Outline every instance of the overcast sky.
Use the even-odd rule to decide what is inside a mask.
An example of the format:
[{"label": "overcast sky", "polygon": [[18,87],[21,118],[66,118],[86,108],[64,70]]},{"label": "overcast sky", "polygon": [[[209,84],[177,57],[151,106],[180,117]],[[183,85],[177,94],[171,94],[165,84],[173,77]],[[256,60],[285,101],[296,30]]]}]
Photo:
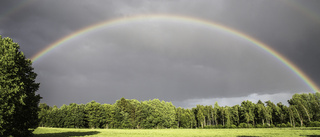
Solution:
[{"label": "overcast sky", "polygon": [[[239,104],[244,100],[250,100],[255,103],[259,100],[286,103],[294,93],[313,93],[311,88],[286,66],[278,60],[252,43],[235,35],[207,27],[201,24],[165,19],[132,22],[128,21],[122,24],[101,28],[92,32],[83,34],[70,40],[33,62],[34,71],[38,74],[37,81],[41,84],[38,92],[43,98],[40,102],[59,106],[72,103],[86,103],[94,100],[100,103],[113,103],[122,97],[143,101],[156,98],[167,101],[171,101],[175,106],[188,107],[193,107],[197,104],[210,105],[217,101],[221,106]],[[320,85],[320,1],[316,0],[300,1],[292,0],[288,1],[252,0],[203,0],[199,1],[191,0],[93,0],[89,1],[81,0],[27,0],[23,1],[2,0],[0,7],[0,35],[11,38],[19,44],[26,57],[30,58],[52,43],[80,29],[103,21],[139,15],[152,14],[161,14],[191,17],[214,22],[235,29],[256,39],[268,45],[284,56],[296,65],[318,85]]]}]

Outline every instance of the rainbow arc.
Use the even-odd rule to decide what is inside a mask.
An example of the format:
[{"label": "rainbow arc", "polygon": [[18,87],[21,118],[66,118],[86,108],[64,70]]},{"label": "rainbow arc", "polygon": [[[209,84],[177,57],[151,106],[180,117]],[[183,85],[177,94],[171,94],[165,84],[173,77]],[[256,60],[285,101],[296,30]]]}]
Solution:
[{"label": "rainbow arc", "polygon": [[283,64],[294,73],[307,85],[315,92],[319,91],[320,88],[300,69],[289,60],[266,44],[244,33],[232,28],[210,21],[205,20],[191,17],[174,15],[158,14],[153,14],[149,15],[140,15],[128,17],[118,18],[110,20],[103,21],[96,24],[91,25],[78,30],[50,44],[45,48],[36,54],[30,59],[35,62],[40,58],[44,56],[49,52],[62,45],[66,42],[76,38],[81,35],[84,35],[93,31],[100,29],[104,27],[108,27],[140,21],[148,21],[151,19],[163,20],[174,21],[184,23],[189,23],[204,26],[218,30],[226,33],[243,39],[253,44],[269,54],[279,61]]}]

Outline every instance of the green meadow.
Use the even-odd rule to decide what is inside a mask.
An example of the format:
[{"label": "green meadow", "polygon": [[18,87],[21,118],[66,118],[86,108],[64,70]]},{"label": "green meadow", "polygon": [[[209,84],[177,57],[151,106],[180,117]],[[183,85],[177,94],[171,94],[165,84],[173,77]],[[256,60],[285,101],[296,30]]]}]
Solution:
[{"label": "green meadow", "polygon": [[98,137],[102,137],[106,136],[115,137],[129,137],[127,136],[134,137],[206,137],[217,136],[240,137],[251,137],[255,136],[264,137],[276,136],[283,137],[299,137],[303,136],[310,137],[320,137],[320,128],[254,128],[232,129],[85,129],[63,128],[47,128],[39,127],[33,132],[35,137],[70,137],[77,136]]}]

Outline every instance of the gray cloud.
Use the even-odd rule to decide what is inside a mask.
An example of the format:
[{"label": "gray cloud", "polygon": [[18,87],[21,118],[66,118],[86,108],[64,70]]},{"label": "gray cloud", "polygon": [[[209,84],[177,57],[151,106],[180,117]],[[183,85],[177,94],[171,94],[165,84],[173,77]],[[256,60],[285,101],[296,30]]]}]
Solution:
[{"label": "gray cloud", "polygon": [[[290,98],[291,94],[311,91],[298,77],[279,61],[249,42],[231,35],[196,25],[160,20],[161,21],[138,22],[101,29],[78,37],[67,42],[33,63],[41,86],[39,92],[43,97],[42,101],[52,105],[60,105],[74,102],[79,103],[85,103],[94,100],[101,102],[111,103],[122,97],[144,100],[156,98],[188,105],[196,99],[206,99],[219,98],[223,99],[236,98],[241,99],[249,95],[259,94],[256,98],[268,99],[263,94],[284,94]],[[286,1],[195,1],[145,1],[97,1],[93,2],[83,1],[36,1],[22,8],[9,16],[0,16],[0,32],[2,36],[9,36],[19,43],[23,52],[29,57],[40,51],[51,43],[86,26],[110,19],[142,14],[170,14],[194,17],[216,22],[234,28],[255,38],[269,45],[295,63],[319,85],[320,81],[319,65],[318,60],[319,54],[320,32],[319,23],[291,5]],[[312,1],[307,4],[301,1],[294,1],[319,16],[319,10],[313,5],[319,5],[319,1]],[[7,11],[19,2],[4,1],[4,8],[0,8],[0,12]]]},{"label": "gray cloud", "polygon": [[[192,98],[217,97],[231,97],[242,96],[258,92],[261,93],[275,93],[283,91],[299,92],[307,87],[300,82],[300,80],[293,76],[291,72],[287,72],[288,69],[263,51],[246,41],[240,40],[231,40],[229,35],[222,36],[204,29],[197,29],[198,26],[185,25],[183,28],[180,24],[164,24],[156,27],[144,23],[140,23],[132,25],[125,25],[107,29],[100,32],[95,32],[96,35],[87,34],[69,42],[63,45],[40,61],[35,63],[36,68],[40,65],[39,70],[54,70],[56,74],[62,75],[54,77],[49,83],[53,85],[58,85],[65,83],[58,92],[67,91],[75,94],[70,94],[70,96],[80,96],[79,99],[86,98],[87,94],[80,94],[90,92],[92,97],[113,102],[117,99],[122,97],[131,98],[142,100],[157,98],[168,100],[176,100],[180,101]],[[170,36],[166,37],[168,33],[181,39],[177,41]],[[42,66],[51,68],[49,69],[41,69]],[[205,38],[209,35],[215,39]],[[195,35],[200,38],[194,38]]]},{"label": "gray cloud", "polygon": [[192,108],[199,104],[206,105],[210,105],[214,106],[214,103],[217,102],[219,106],[228,106],[241,105],[241,102],[249,100],[250,101],[254,103],[256,103],[260,100],[263,102],[265,102],[269,100],[274,103],[277,104],[277,103],[281,103],[285,105],[289,105],[288,104],[287,100],[291,99],[292,93],[288,93],[282,92],[284,93],[266,94],[250,94],[246,96],[235,97],[225,98],[209,98],[197,99],[193,99],[182,101],[175,101],[172,103],[176,105],[176,107]]}]

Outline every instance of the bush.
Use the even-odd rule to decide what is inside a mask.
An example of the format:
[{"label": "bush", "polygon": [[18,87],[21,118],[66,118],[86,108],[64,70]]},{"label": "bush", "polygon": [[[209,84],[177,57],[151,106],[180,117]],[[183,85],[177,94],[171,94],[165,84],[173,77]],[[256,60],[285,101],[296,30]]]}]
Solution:
[{"label": "bush", "polygon": [[248,125],[245,123],[239,123],[241,124],[237,127],[242,128],[247,128]]},{"label": "bush", "polygon": [[207,125],[209,126],[204,126],[204,129],[211,129],[215,127],[212,125]]},{"label": "bush", "polygon": [[232,124],[230,128],[237,128],[237,126],[233,124],[233,126]]},{"label": "bush", "polygon": [[307,125],[307,127],[320,127],[320,122],[318,121],[311,121],[313,122],[308,122]]},{"label": "bush", "polygon": [[292,126],[289,121],[286,125],[288,127],[292,127]]},{"label": "bush", "polygon": [[287,127],[287,126],[284,122],[283,124],[282,122],[281,127]]},{"label": "bush", "polygon": [[295,127],[301,127],[300,123],[296,122],[295,125]]},{"label": "bush", "polygon": [[268,128],[271,127],[267,124],[265,124],[261,127],[266,128]]},{"label": "bush", "polygon": [[275,126],[276,125],[272,124],[271,123],[270,128],[274,128]]},{"label": "bush", "polygon": [[264,127],[260,124],[257,124],[256,127],[257,128],[261,128]]},{"label": "bush", "polygon": [[275,126],[280,128],[281,126],[281,124],[278,124]]},{"label": "bush", "polygon": [[214,127],[216,128],[225,128],[220,124],[219,124]]}]

